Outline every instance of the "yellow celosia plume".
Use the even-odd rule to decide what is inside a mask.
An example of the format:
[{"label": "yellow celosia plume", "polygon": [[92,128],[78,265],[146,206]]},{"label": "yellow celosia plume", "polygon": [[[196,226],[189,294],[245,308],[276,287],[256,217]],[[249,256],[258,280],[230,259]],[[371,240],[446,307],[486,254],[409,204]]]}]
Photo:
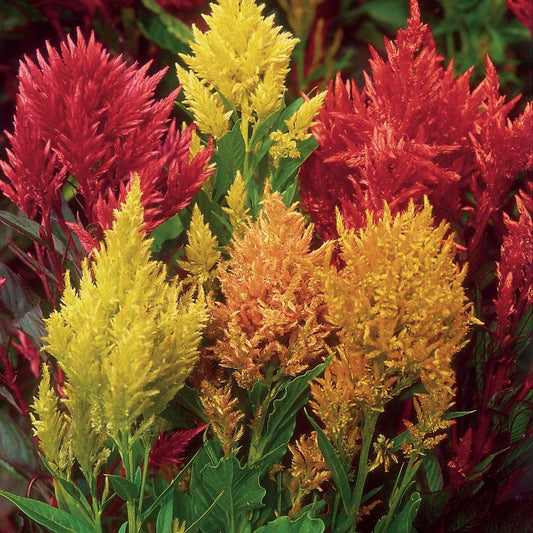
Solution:
[{"label": "yellow celosia plume", "polygon": [[91,408],[91,422],[99,431],[116,439],[121,435],[131,435],[137,424],[161,412],[184,383],[197,356],[197,348],[206,319],[206,306],[202,296],[195,300],[176,283],[167,281],[165,264],[150,260],[150,241],[144,233],[143,213],[139,180],[136,178],[120,211],[116,212],[113,228],[105,232],[105,242],[100,251],[95,251],[93,264],[84,263],[80,288],[76,291],[71,285],[67,274],[61,309],[52,313],[46,321],[47,333],[45,349],[56,358],[67,378],[67,391],[74,398],[82,398]]},{"label": "yellow celosia plume", "polygon": [[[416,214],[413,202],[406,211],[393,217],[387,205],[382,219],[376,222],[369,214],[367,227],[358,234],[344,228],[339,216],[338,226],[341,257],[345,265],[339,272],[333,267],[325,274],[325,294],[329,312],[328,319],[340,328],[338,334],[341,345],[338,357],[334,358],[324,377],[312,385],[315,411],[324,421],[334,417],[335,411],[342,411],[347,419],[347,404],[335,406],[335,390],[351,390],[351,412],[380,412],[390,399],[406,388],[419,381],[426,385],[427,393],[440,396],[438,403],[419,399],[427,418],[432,405],[440,411],[433,418],[438,421],[451,402],[455,377],[450,361],[464,344],[465,337],[473,321],[471,306],[467,301],[462,285],[467,269],[458,270],[454,260],[453,235],[448,235],[448,226],[443,223],[434,228],[431,206],[426,202],[422,210]],[[433,424],[435,430],[443,428]]]},{"label": "yellow celosia plume", "polygon": [[212,234],[208,224],[204,222],[203,216],[197,204],[194,205],[190,226],[187,232],[188,239],[188,243],[185,247],[185,259],[179,261],[179,266],[185,270],[189,276],[188,281],[198,284],[203,285],[214,280],[215,278],[214,268],[221,256],[220,252],[216,250],[218,243],[216,237]]},{"label": "yellow celosia plume", "polygon": [[305,101],[301,106],[289,119],[285,121],[288,131],[284,132],[277,130],[270,134],[270,140],[274,142],[269,151],[275,162],[284,157],[296,158],[300,157],[300,152],[298,151],[296,141],[302,141],[310,137],[309,129],[313,126],[315,118],[324,101],[326,94],[326,90]]},{"label": "yellow celosia plume", "polygon": [[[254,0],[220,0],[212,5],[212,14],[204,17],[210,30],[203,34],[197,27],[193,27],[194,41],[190,43],[192,55],[180,55],[191,70],[189,71],[177,66],[179,80],[184,86],[185,102],[190,108],[200,130],[219,138],[227,129],[227,120],[234,109],[247,123],[260,122],[278,109],[285,91],[285,78],[287,74],[291,53],[298,40],[274,25],[274,16],[262,16],[263,6],[258,6]],[[233,109],[226,108],[225,98]]]}]

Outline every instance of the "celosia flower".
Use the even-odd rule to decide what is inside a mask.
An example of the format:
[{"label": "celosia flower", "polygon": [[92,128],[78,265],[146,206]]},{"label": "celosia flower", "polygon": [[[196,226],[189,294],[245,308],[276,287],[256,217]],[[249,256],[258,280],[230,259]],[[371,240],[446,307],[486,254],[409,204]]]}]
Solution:
[{"label": "celosia flower", "polygon": [[222,366],[233,369],[237,383],[244,388],[251,386],[258,379],[274,380],[285,374],[294,376],[316,364],[327,355],[328,338],[334,328],[325,319],[326,310],[321,280],[317,276],[318,268],[328,261],[331,246],[327,244],[315,251],[309,251],[314,227],[306,227],[304,218],[294,207],[286,208],[279,193],[267,193],[259,219],[245,228],[243,235],[235,237],[229,250],[230,256],[227,270],[219,265],[219,277],[225,302],[212,305],[213,322],[218,325],[213,334],[216,342],[212,352]]},{"label": "celosia flower", "polygon": [[[439,384],[453,382],[454,373],[451,367],[451,358],[464,344],[465,336],[473,320],[471,306],[467,303],[462,284],[467,268],[458,271],[454,261],[453,235],[445,236],[449,227],[442,222],[437,228],[432,226],[431,208],[427,202],[417,215],[412,201],[406,211],[394,217],[386,204],[382,220],[376,221],[369,212],[366,229],[358,233],[345,229],[339,217],[338,229],[341,257],[345,265],[338,273],[332,266],[325,275],[325,293],[328,310],[327,318],[339,328],[340,351],[322,377],[312,382],[313,408],[326,424],[333,418],[340,426],[361,410],[378,412],[383,410],[387,402],[401,391],[418,381]],[[342,394],[335,400],[337,392],[350,390],[349,398]],[[338,418],[337,412],[343,413],[343,419]],[[341,426],[334,433],[341,434]]]},{"label": "celosia flower", "polygon": [[533,3],[529,0],[505,0],[505,4],[515,15],[523,25],[529,29],[533,39]]},{"label": "celosia flower", "polygon": [[222,210],[228,214],[234,237],[242,235],[247,223],[250,221],[249,210],[246,206],[248,190],[245,185],[241,172],[237,171],[235,179],[229,189],[225,199],[228,207],[222,207]]},{"label": "celosia flower", "polygon": [[178,66],[178,76],[184,87],[186,104],[191,108],[201,131],[220,137],[227,128],[232,109],[227,109],[221,94],[241,116],[246,123],[261,121],[278,109],[285,91],[285,80],[292,50],[297,41],[274,25],[274,16],[265,17],[261,14],[264,6],[259,6],[252,0],[219,0],[218,4],[212,3],[212,14],[204,18],[210,30],[203,34],[198,28],[193,27],[194,41],[190,44],[193,56],[181,55],[183,59],[190,68],[189,72]]},{"label": "celosia flower", "polygon": [[331,478],[331,473],[328,469],[323,455],[318,445],[316,432],[313,432],[309,435],[303,435],[293,444],[287,445],[292,455],[291,466],[288,471],[291,477],[291,481],[287,487],[291,495],[292,508],[289,512],[289,516],[296,516],[302,507],[304,497],[308,494],[315,490],[322,491],[323,484]]},{"label": "celosia flower", "polygon": [[[474,91],[469,88],[470,71],[454,79],[453,62],[444,70],[429,28],[421,22],[417,2],[411,0],[411,15],[406,29],[398,31],[396,41],[385,41],[386,61],[371,47],[371,75],[365,75],[365,89],[360,94],[353,80],[343,84],[339,75],[327,96],[314,131],[319,147],[301,168],[302,207],[310,213],[322,238],[336,238],[335,209],[340,208],[347,227],[360,228],[366,223],[364,212],[370,210],[379,216],[385,199],[394,213],[406,208],[410,198],[417,200],[428,194],[437,218],[457,223],[465,210],[472,211],[468,229],[459,238],[473,250],[481,239],[491,217],[501,217],[501,209],[518,173],[532,167],[533,126],[531,105],[514,121],[505,120],[516,100],[506,103],[499,93],[496,71],[487,58],[487,77]],[[476,207],[467,201],[468,192],[475,198]]]},{"label": "celosia flower", "polygon": [[178,430],[171,434],[166,431],[160,432],[153,444],[150,452],[148,464],[148,469],[153,470],[181,464],[185,457],[185,453],[192,439],[207,428],[205,424],[194,428],[183,430]]},{"label": "celosia flower", "polygon": [[497,265],[497,275],[498,279],[497,296],[494,302],[497,319],[497,336],[500,346],[507,348],[507,344],[522,333],[514,331],[518,322],[533,304],[533,223],[532,219],[533,203],[532,198],[524,191],[522,197],[517,196],[516,201],[519,214],[519,218],[516,222],[505,214],[504,219],[507,233],[503,238],[500,261]]},{"label": "celosia flower", "polygon": [[147,77],[148,64],[140,68],[136,65],[128,66],[121,57],[112,58],[92,36],[87,43],[78,30],[76,45],[69,36],[58,51],[47,44],[48,60],[38,51],[36,64],[27,57],[21,62],[14,134],[8,136],[12,146],[8,153],[9,162],[0,163],[9,182],[0,182],[0,190],[33,218],[39,213],[46,217],[52,208],[60,215],[60,190],[68,174],[72,175],[82,206],[82,222],[106,229],[111,226],[113,210],[123,202],[129,181],[134,171],[140,175],[147,232],[186,205],[213,171],[207,166],[211,153],[209,149],[202,150],[189,162],[189,150],[193,126],[181,135],[173,123],[169,125],[169,117],[178,89],[160,101],[154,100],[154,91],[166,70]]},{"label": "celosia flower", "polygon": [[[117,439],[119,435],[130,435],[140,421],[146,421],[163,410],[169,401],[183,385],[197,356],[197,348],[206,319],[206,306],[201,295],[196,302],[174,282],[167,282],[165,264],[150,260],[150,241],[145,234],[139,181],[135,180],[121,211],[116,212],[113,228],[105,232],[105,243],[100,251],[95,251],[91,268],[85,260],[79,291],[72,288],[68,278],[60,309],[53,312],[46,321],[48,333],[46,350],[56,358],[66,375],[68,400],[84,401],[88,415],[94,427],[102,433]],[[76,414],[70,410],[74,421]]]},{"label": "celosia flower", "polygon": [[205,223],[201,212],[196,204],[193,209],[189,230],[187,231],[188,243],[185,247],[185,259],[178,261],[179,266],[188,273],[188,281],[202,285],[213,282],[215,278],[214,268],[220,257],[220,252],[215,249],[218,245],[217,239],[211,232],[208,224]]},{"label": "celosia flower", "polygon": [[228,381],[223,387],[220,383],[215,383],[211,380],[204,380],[201,384],[201,399],[205,413],[209,420],[214,432],[222,444],[226,457],[230,454],[243,435],[244,431],[243,422],[244,418],[244,414],[239,407],[239,399],[233,395],[232,388],[232,380]]},{"label": "celosia flower", "polygon": [[275,162],[284,157],[296,158],[300,157],[300,152],[298,151],[296,141],[303,141],[311,136],[309,130],[314,123],[315,116],[322,105],[326,95],[325,91],[310,99],[307,99],[289,119],[285,121],[288,132],[283,132],[280,130],[276,130],[270,134],[270,139],[274,142],[269,151]]},{"label": "celosia flower", "polygon": [[73,457],[67,432],[68,428],[68,420],[65,414],[60,410],[57,396],[51,386],[49,368],[43,363],[42,370],[42,375],[37,394],[32,408],[34,412],[30,416],[33,424],[34,432],[38,440],[40,450],[46,458],[49,465],[57,474],[67,475],[73,464]]}]

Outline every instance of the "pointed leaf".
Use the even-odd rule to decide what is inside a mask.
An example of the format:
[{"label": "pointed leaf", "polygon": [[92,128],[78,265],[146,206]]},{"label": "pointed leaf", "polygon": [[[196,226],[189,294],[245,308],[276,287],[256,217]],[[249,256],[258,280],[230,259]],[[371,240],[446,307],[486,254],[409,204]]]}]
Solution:
[{"label": "pointed leaf", "polygon": [[139,490],[135,483],[131,481],[120,476],[114,475],[105,475],[110,481],[113,489],[120,498],[124,501],[133,501],[137,498],[139,494]]},{"label": "pointed leaf", "polygon": [[0,490],[0,494],[16,506],[31,519],[48,529],[54,533],[93,533],[93,529],[89,528],[82,522],[73,516],[62,510],[40,501],[23,497]]},{"label": "pointed leaf", "polygon": [[263,506],[262,500],[266,493],[265,489],[259,483],[260,470],[255,468],[242,467],[234,455],[222,458],[216,465],[209,464],[199,471],[193,469],[190,491],[197,516],[202,514],[212,505],[216,498],[220,498],[213,510],[204,519],[204,530],[209,531],[227,531],[229,524],[239,523],[244,515],[255,509]]},{"label": "pointed leaf", "polygon": [[290,519],[286,515],[278,518],[264,526],[257,529],[254,533],[322,533],[325,528],[324,522],[318,518],[312,518],[307,514],[294,521]]},{"label": "pointed leaf", "polygon": [[327,465],[331,473],[337,490],[341,498],[346,515],[351,515],[350,509],[351,505],[351,491],[347,474],[334,448],[320,427],[310,415],[306,412],[307,418],[317,433],[317,438],[319,447],[325,459]]}]

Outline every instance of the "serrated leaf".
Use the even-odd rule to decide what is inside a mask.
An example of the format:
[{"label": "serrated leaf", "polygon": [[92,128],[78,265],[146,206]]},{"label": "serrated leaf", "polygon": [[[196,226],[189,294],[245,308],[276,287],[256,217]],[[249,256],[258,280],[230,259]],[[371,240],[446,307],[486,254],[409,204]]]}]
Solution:
[{"label": "serrated leaf", "polygon": [[31,519],[55,533],[94,533],[93,529],[88,527],[82,522],[73,516],[62,510],[40,501],[23,497],[0,490],[0,494],[16,506]]},{"label": "serrated leaf", "polygon": [[199,516],[206,512],[216,499],[220,498],[213,509],[204,519],[202,530],[207,531],[227,531],[229,524],[238,524],[242,519],[243,515],[263,506],[262,500],[266,493],[265,489],[260,484],[260,472],[258,468],[242,467],[234,455],[221,458],[217,464],[207,464],[203,469],[193,469],[190,491],[195,509],[195,515]]}]

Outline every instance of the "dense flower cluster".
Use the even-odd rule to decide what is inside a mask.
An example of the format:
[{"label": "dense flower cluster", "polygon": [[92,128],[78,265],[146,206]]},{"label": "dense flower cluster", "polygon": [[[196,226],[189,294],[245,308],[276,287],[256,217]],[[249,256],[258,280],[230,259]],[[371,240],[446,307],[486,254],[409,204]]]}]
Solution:
[{"label": "dense flower cluster", "polygon": [[220,265],[218,275],[225,301],[212,305],[213,331],[215,343],[213,354],[222,366],[233,369],[237,383],[246,389],[257,380],[275,380],[284,375],[294,376],[317,364],[327,355],[328,338],[335,328],[325,320],[326,309],[321,281],[318,276],[318,270],[327,260],[332,247],[328,243],[311,252],[312,225],[306,227],[304,218],[294,207],[286,208],[279,193],[273,193],[265,198],[259,218],[245,229],[243,235],[233,239],[228,266]]},{"label": "dense flower cluster", "polygon": [[[207,316],[204,299],[193,300],[190,294],[182,294],[179,284],[167,282],[165,265],[150,260],[150,241],[145,234],[140,185],[136,179],[111,229],[105,231],[105,243],[100,251],[95,251],[91,267],[85,261],[79,291],[71,287],[67,280],[61,308],[53,312],[46,321],[48,335],[45,339],[47,352],[54,356],[67,378],[65,389],[69,414],[72,419],[70,445],[85,472],[90,472],[95,462],[86,460],[102,447],[106,435],[118,442],[135,431],[139,423],[150,423],[152,417],[162,411],[183,385],[197,356],[197,348]],[[36,413],[40,420],[37,433],[39,437],[51,430],[46,412],[38,406],[43,402],[42,397],[36,405]],[[93,437],[94,433],[101,436],[98,447]],[[94,447],[92,455],[85,451],[90,449]]]},{"label": "dense flower cluster", "polygon": [[[443,222],[435,229],[432,224],[431,208],[427,203],[417,215],[412,201],[406,211],[393,217],[389,207],[385,205],[382,219],[376,222],[370,213],[365,229],[358,234],[345,228],[339,218],[338,226],[341,255],[344,266],[337,274],[334,266],[325,275],[325,296],[328,312],[326,318],[339,328],[340,349],[323,376],[312,384],[314,410],[323,421],[334,441],[353,438],[362,412],[381,412],[390,399],[421,379],[428,395],[445,394],[439,410],[430,414],[437,419],[449,408],[453,398],[455,377],[451,364],[452,357],[462,346],[471,321],[472,310],[466,299],[462,285],[466,272],[466,267],[458,274],[454,259],[453,236],[445,237],[448,228]],[[343,442],[348,457],[355,451],[357,442]]]},{"label": "dense flower cluster", "polygon": [[59,52],[47,44],[48,61],[38,51],[36,64],[28,57],[20,64],[19,89],[14,133],[7,135],[12,145],[8,152],[8,162],[0,162],[1,167],[9,181],[0,181],[0,190],[33,219],[39,213],[45,218],[53,209],[58,217],[61,213],[61,189],[67,180],[77,188],[83,208],[82,217],[84,225],[95,225],[102,230],[111,227],[114,210],[124,201],[127,185],[133,173],[140,175],[147,232],[186,206],[215,169],[207,167],[211,156],[211,149],[202,149],[196,154],[189,153],[194,125],[181,133],[169,118],[178,90],[159,101],[154,99],[154,92],[166,70],[147,77],[148,64],[140,68],[136,65],[128,66],[121,57],[112,58],[92,36],[87,42],[78,31],[76,44],[68,36]]},{"label": "dense flower cluster", "polygon": [[489,57],[486,61],[486,79],[472,91],[469,85],[470,71],[456,78],[453,74],[453,61],[445,69],[442,65],[443,58],[437,54],[431,31],[420,19],[418,4],[413,0],[407,29],[398,31],[395,42],[386,40],[386,61],[371,47],[371,75],[365,75],[365,88],[360,93],[353,79],[343,83],[340,74],[330,88],[314,131],[319,147],[301,168],[302,207],[310,212],[321,236],[328,239],[336,236],[335,208],[340,208],[347,227],[360,228],[366,223],[364,213],[368,210],[379,215],[386,200],[393,213],[405,208],[411,198],[417,200],[427,195],[435,209],[435,216],[457,225],[463,213],[469,213],[467,228],[457,236],[471,253],[479,245],[490,219],[500,219],[502,206],[513,186],[516,174],[533,167],[533,110],[531,104],[513,121],[506,119],[518,99],[506,103],[499,93],[498,77]]}]

